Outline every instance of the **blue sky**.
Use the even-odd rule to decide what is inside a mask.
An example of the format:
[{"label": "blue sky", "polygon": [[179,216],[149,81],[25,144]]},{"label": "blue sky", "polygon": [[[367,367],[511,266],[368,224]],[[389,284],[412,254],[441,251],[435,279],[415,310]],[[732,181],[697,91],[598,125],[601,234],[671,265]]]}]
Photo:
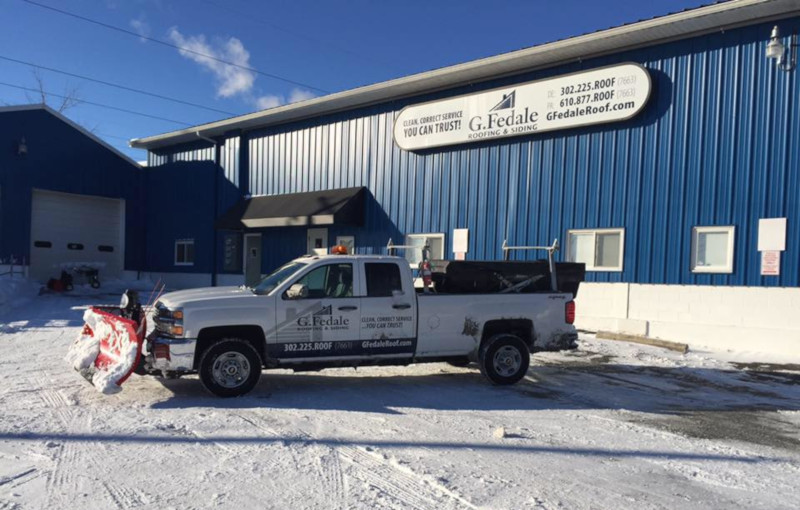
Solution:
[{"label": "blue sky", "polygon": [[[37,88],[33,67],[5,60],[9,58],[175,98],[221,111],[211,111],[118,89],[44,70],[38,72],[46,90],[58,95],[77,88],[77,98],[170,120],[155,119],[81,103],[64,113],[136,160],[145,159],[144,151],[127,148],[126,140],[160,133],[230,116],[510,51],[708,3],[695,0],[624,0],[438,1],[408,0],[392,2],[365,0],[328,2],[299,0],[278,2],[243,0],[34,0],[40,3],[198,52],[190,53],[96,25],[19,0],[0,0],[0,82],[23,87]],[[38,94],[0,85],[0,105],[39,102]],[[196,53],[208,54],[290,80],[284,81],[206,59]],[[60,100],[53,96],[50,101],[57,107]]]}]

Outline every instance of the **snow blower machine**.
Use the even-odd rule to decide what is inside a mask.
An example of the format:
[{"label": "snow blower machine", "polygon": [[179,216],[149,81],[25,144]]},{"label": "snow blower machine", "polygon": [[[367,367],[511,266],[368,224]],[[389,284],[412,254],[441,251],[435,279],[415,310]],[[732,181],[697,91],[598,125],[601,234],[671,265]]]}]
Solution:
[{"label": "snow blower machine", "polygon": [[121,390],[121,386],[138,367],[142,356],[142,348],[147,326],[146,316],[144,308],[140,303],[138,293],[131,290],[125,290],[119,306],[107,305],[93,305],[86,310],[83,317],[85,323],[81,332],[71,346],[65,360],[99,391],[105,394],[113,394]]}]

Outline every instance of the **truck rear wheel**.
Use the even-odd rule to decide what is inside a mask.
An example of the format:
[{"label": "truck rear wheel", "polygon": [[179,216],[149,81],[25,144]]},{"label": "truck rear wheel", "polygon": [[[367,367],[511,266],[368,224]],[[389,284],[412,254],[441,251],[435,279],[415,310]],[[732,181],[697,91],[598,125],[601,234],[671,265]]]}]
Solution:
[{"label": "truck rear wheel", "polygon": [[208,347],[201,356],[199,368],[199,377],[204,387],[213,394],[220,397],[233,397],[243,395],[252,390],[259,380],[261,373],[261,360],[259,354],[251,344],[241,339],[223,339]]},{"label": "truck rear wheel", "polygon": [[493,336],[487,340],[481,348],[479,354],[479,365],[482,374],[494,384],[499,385],[508,385],[516,383],[524,377],[529,367],[530,357],[528,347],[521,338],[513,334],[502,333]]}]

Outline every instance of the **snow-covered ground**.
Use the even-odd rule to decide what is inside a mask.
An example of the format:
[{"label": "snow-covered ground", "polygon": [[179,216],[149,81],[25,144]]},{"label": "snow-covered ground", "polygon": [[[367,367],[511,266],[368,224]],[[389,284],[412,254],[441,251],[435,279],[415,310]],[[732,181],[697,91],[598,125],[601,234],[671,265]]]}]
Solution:
[{"label": "snow-covered ground", "polygon": [[40,285],[37,284],[19,275],[2,275],[0,278],[0,320],[2,320],[2,315],[13,307],[19,306],[31,299],[39,293]]},{"label": "snow-covered ground", "polygon": [[208,396],[194,377],[169,381],[133,376],[118,396],[101,395],[67,366],[62,357],[78,331],[86,303],[117,301],[117,295],[78,296],[41,295],[0,314],[0,508],[199,508],[354,509],[697,508],[797,508],[800,497],[800,378],[798,366],[737,366],[697,352],[684,355],[648,347],[583,338],[576,352],[537,354],[527,380],[513,387],[491,387],[475,369],[457,369],[441,363],[399,368],[343,369],[314,373],[266,372],[256,390],[244,398],[224,400]]}]

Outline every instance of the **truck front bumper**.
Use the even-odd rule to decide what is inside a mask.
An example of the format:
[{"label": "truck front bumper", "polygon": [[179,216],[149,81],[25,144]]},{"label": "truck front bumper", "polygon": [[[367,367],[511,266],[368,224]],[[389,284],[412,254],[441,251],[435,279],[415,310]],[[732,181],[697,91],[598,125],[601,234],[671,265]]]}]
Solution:
[{"label": "truck front bumper", "polygon": [[196,339],[192,338],[174,338],[157,335],[154,331],[147,339],[148,353],[145,360],[145,368],[149,371],[159,371],[163,373],[185,373],[194,371],[194,358],[196,343]]}]

